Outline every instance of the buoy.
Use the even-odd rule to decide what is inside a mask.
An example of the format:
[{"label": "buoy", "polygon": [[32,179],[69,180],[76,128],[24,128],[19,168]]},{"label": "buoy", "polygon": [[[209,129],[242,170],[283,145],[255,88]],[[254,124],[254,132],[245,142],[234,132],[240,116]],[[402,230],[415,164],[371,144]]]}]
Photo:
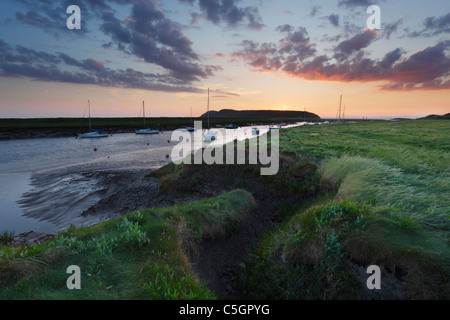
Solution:
[{"label": "buoy", "polygon": [[172,141],[168,140],[168,144],[169,143]]},{"label": "buoy", "polygon": [[171,156],[168,154],[166,154],[166,158],[169,158]]},{"label": "buoy", "polygon": [[94,148],[94,151],[97,151],[97,148]]},{"label": "buoy", "polygon": [[75,139],[78,139],[78,136],[76,136]]}]

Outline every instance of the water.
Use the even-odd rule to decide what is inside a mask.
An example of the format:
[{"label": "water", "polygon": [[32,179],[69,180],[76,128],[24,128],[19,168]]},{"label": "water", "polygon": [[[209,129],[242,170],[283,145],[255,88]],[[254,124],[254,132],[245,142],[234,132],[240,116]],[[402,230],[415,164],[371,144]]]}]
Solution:
[{"label": "water", "polygon": [[[55,233],[69,226],[71,221],[78,219],[83,211],[100,200],[99,196],[108,186],[99,184],[98,177],[90,173],[104,171],[135,170],[148,171],[158,168],[170,162],[166,157],[178,142],[170,142],[172,132],[164,132],[156,135],[117,134],[106,138],[93,139],[53,138],[0,141],[0,232],[13,230],[17,234],[32,230],[40,232]],[[268,126],[259,127],[261,134],[268,131]],[[247,135],[239,135],[238,139],[251,138]],[[220,129],[224,134],[227,130]]]},{"label": "water", "polygon": [[173,145],[168,143],[171,137],[171,132],[165,132],[158,135],[147,136],[131,134],[119,134],[107,138],[93,139],[58,138],[15,140],[0,141],[0,232],[6,230],[13,231],[17,234],[31,230],[52,233],[59,231],[64,227],[47,219],[37,219],[25,215],[27,209],[25,205],[20,203],[26,194],[29,198],[34,192],[39,199],[34,199],[35,204],[41,206],[46,194],[54,194],[58,191],[66,197],[68,193],[67,186],[74,187],[78,194],[82,192],[86,193],[90,191],[89,180],[82,177],[80,173],[102,170],[141,169],[151,170],[167,164],[166,154],[170,154]]}]

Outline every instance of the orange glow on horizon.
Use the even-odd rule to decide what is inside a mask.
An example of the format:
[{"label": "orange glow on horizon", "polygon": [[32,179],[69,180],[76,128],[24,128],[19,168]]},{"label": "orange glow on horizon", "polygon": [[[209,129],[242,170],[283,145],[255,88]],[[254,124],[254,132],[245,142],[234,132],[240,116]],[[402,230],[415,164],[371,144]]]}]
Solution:
[{"label": "orange glow on horizon", "polygon": [[[224,109],[247,110],[264,110],[305,111],[314,113],[323,118],[335,118],[340,96],[343,93],[343,102],[346,106],[346,117],[418,117],[434,114],[446,114],[450,109],[448,90],[392,91],[381,91],[372,84],[317,81],[307,81],[285,77],[277,78],[275,83],[272,76],[267,74],[256,81],[248,82],[245,74],[234,83],[238,90],[217,84],[217,89],[237,93],[235,96],[231,95],[210,99],[210,109],[217,111]],[[87,104],[87,99],[91,101],[93,117],[138,117],[143,100],[146,104],[146,113],[148,117],[191,117],[191,110],[194,117],[198,117],[207,111],[207,95],[200,93],[171,93],[80,85],[72,85],[60,83],[48,83],[19,79],[9,79],[4,85],[6,89],[1,101],[0,118],[18,117],[22,118],[45,117],[82,117]]]}]

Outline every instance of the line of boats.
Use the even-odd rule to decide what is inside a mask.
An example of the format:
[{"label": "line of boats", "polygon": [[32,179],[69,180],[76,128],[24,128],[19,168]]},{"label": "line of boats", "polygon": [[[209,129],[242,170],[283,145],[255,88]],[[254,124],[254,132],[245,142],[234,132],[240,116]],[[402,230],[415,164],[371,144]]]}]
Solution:
[{"label": "line of boats", "polygon": [[[91,123],[91,107],[90,102],[88,99],[89,125],[89,133],[78,134],[78,138],[83,139],[107,138],[110,135],[102,130],[97,129],[93,129]],[[145,106],[145,102],[142,103],[142,109],[144,128],[135,131],[136,134],[141,135],[155,135],[160,133],[160,131],[150,126],[146,126]],[[216,141],[216,133],[210,129],[210,114],[209,110],[210,96],[210,92],[208,88],[207,116],[208,122],[208,126],[204,135],[204,141],[207,142]],[[280,129],[287,124],[283,123],[276,126],[272,126],[268,129],[272,130],[276,130]],[[230,130],[239,128],[239,126],[233,124],[229,124],[225,128]],[[259,135],[261,131],[257,128],[252,128],[252,135]],[[188,126],[184,129],[190,132],[194,132],[196,130],[193,126]]]},{"label": "line of boats", "polygon": [[[88,133],[80,134],[79,133],[78,138],[82,139],[91,138],[89,139],[98,138],[104,138],[109,136],[110,135],[102,131],[104,130],[93,129],[91,123],[91,113],[90,102],[88,99],[89,119],[89,131]],[[142,129],[136,130],[135,133],[139,135],[153,135],[158,134],[161,132],[158,130],[156,130],[149,126],[146,126],[145,119],[146,121],[145,112],[145,102],[143,102],[142,109],[143,114],[144,128]]]}]

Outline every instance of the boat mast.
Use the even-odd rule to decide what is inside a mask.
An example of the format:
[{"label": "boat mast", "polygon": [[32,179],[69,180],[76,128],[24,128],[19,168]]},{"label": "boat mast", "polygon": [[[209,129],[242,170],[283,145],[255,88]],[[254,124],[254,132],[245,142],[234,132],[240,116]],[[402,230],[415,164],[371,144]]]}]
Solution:
[{"label": "boat mast", "polygon": [[143,113],[144,125],[144,129],[145,127],[145,101],[143,101]]},{"label": "boat mast", "polygon": [[89,126],[90,132],[92,131],[91,126],[91,119],[90,104],[90,100],[88,100],[88,105],[89,119]]}]

